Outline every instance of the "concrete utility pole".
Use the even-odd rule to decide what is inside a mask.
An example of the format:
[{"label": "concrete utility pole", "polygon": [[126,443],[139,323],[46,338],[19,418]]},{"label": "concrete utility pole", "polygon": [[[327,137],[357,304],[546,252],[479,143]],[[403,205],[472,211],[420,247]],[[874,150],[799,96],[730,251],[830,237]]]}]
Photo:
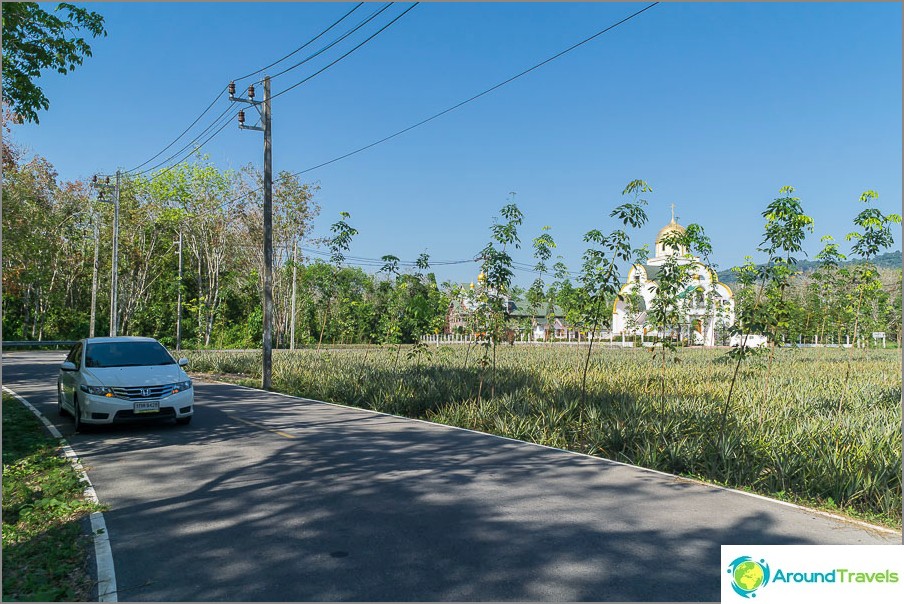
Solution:
[{"label": "concrete utility pole", "polygon": [[114,337],[118,335],[118,247],[120,196],[121,174],[117,169],[116,176],[114,210],[113,260],[111,293],[111,329],[110,336]]},{"label": "concrete utility pole", "polygon": [[89,338],[93,338],[95,335],[96,309],[97,288],[98,284],[99,258],[99,232],[98,217],[95,211],[92,216],[93,220],[94,242],[94,256],[92,280],[91,305],[90,312]]},{"label": "concrete utility pole", "polygon": [[290,349],[295,350],[295,334],[296,312],[297,271],[297,238],[293,237],[293,255],[292,260],[293,264],[292,275],[292,290],[291,307],[290,330]]},{"label": "concrete utility pole", "polygon": [[182,299],[183,277],[183,233],[181,227],[179,231],[178,248],[178,282],[177,305],[176,338],[176,351],[181,350],[181,337]]},{"label": "concrete utility pole", "polygon": [[272,360],[272,171],[270,77],[266,75],[263,80],[264,92],[263,101],[254,101],[254,85],[248,87],[248,99],[235,98],[235,82],[230,83],[228,89],[231,101],[248,103],[258,110],[261,116],[261,126],[245,126],[244,110],[238,113],[239,128],[264,132],[264,177],[263,189],[264,197],[263,204],[264,256],[263,329],[263,348],[262,389],[271,390]]},{"label": "concrete utility pole", "polygon": [[[121,178],[121,173],[118,169],[115,176],[114,199],[112,202],[114,206],[114,224],[111,279],[111,294],[110,329],[109,334],[111,338],[117,336],[118,322],[118,250],[119,216]],[[93,176],[93,182],[94,186],[100,189],[98,200],[104,203],[112,203],[104,198],[104,193],[111,188],[109,175],[103,183],[98,183],[97,176]]]}]

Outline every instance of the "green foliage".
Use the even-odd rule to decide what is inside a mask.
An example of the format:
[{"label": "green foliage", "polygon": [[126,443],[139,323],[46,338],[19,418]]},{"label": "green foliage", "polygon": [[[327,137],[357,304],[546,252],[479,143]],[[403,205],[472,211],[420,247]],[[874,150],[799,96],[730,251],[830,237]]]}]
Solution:
[{"label": "green foliage", "polygon": [[[900,214],[883,214],[878,208],[868,207],[859,213],[854,220],[855,226],[860,227],[861,231],[853,231],[847,235],[845,239],[855,241],[852,247],[853,253],[868,262],[873,257],[883,250],[893,245],[894,241],[891,231],[891,224],[900,224],[902,220]],[[860,202],[869,204],[878,197],[878,193],[869,189],[861,195]]]},{"label": "green foliage", "polygon": [[53,13],[43,10],[38,3],[30,2],[4,3],[2,11],[3,69],[3,97],[11,104],[14,111],[25,120],[38,123],[38,109],[47,110],[51,104],[35,81],[45,69],[50,69],[65,75],[83,63],[84,58],[92,55],[90,46],[79,34],[83,29],[94,38],[106,35],[103,16],[70,3],[59,3]]},{"label": "green foliage", "polygon": [[[595,337],[600,326],[608,324],[611,320],[611,314],[608,309],[608,302],[618,294],[620,287],[620,277],[619,262],[627,262],[631,257],[632,251],[629,237],[624,230],[618,229],[606,236],[596,229],[592,229],[585,234],[584,241],[592,245],[583,252],[580,278],[582,293],[577,296],[582,323],[592,326],[591,332]],[[644,207],[648,202],[638,196],[642,193],[653,191],[643,180],[632,180],[625,188],[622,195],[633,195],[632,200],[616,207],[610,214],[610,218],[616,218],[626,227],[640,228],[648,219]],[[582,403],[586,390],[586,381],[593,341],[592,339],[584,363],[581,394]]]},{"label": "green foliage", "polygon": [[[547,290],[544,277],[548,270],[547,263],[552,256],[552,250],[556,248],[556,243],[548,231],[552,228],[544,225],[541,235],[534,239],[532,243],[537,262],[534,268],[539,274],[526,293],[525,299],[532,308],[539,308],[545,303],[547,326],[544,340],[549,341],[549,332],[548,328],[554,317],[556,285],[552,284]],[[535,326],[532,324],[525,327],[530,331]]]},{"label": "green foliage", "polygon": [[481,261],[481,285],[477,293],[477,311],[475,315],[484,353],[478,362],[482,370],[481,377],[481,388],[483,384],[484,373],[490,365],[490,350],[492,349],[493,382],[491,387],[495,393],[495,364],[497,343],[504,338],[509,318],[509,302],[512,296],[513,261],[509,253],[509,246],[517,249],[521,247],[517,229],[523,221],[523,214],[514,203],[509,203],[500,210],[500,216],[503,220],[495,217],[491,229],[491,239],[480,253]]}]

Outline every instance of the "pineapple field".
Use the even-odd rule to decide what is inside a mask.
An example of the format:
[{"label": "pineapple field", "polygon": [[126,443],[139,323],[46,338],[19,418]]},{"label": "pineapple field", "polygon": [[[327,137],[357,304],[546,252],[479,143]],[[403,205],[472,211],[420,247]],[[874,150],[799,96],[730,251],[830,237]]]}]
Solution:
[{"label": "pineapple field", "polygon": [[[724,350],[683,348],[663,361],[662,350],[599,348],[591,353],[583,396],[581,383],[587,348],[560,346],[497,346],[493,364],[478,346],[376,346],[321,350],[274,350],[273,387],[278,392],[485,432],[659,470],[837,512],[894,527],[901,527],[902,489],[901,353],[895,349],[777,348],[771,361],[765,354],[741,361],[730,400],[729,394],[737,362]],[[246,351],[188,351],[192,371],[251,386],[260,386],[261,353]]]}]

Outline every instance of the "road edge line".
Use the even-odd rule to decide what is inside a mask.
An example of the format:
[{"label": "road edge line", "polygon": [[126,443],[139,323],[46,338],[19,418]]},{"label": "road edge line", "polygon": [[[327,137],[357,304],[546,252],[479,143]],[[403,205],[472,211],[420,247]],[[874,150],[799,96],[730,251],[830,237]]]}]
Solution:
[{"label": "road edge line", "polygon": [[815,514],[848,524],[853,524],[862,528],[902,537],[901,532],[882,526],[781,500],[692,478],[685,477],[620,461],[512,438],[471,429],[414,418],[410,418],[344,404],[318,400],[226,382],[210,378],[199,377],[201,380],[282,396],[308,402],[330,405],[404,420],[424,423],[429,425],[464,431],[509,441],[520,444],[534,446],[588,458],[600,462],[606,462],[664,476],[672,479],[691,483],[770,502],[799,510],[803,512]]},{"label": "road edge line", "polygon": [[[98,602],[118,602],[118,598],[112,550],[103,514],[102,512],[91,512],[90,520],[97,572]],[[17,399],[39,419],[54,438],[58,439],[65,458],[67,458],[82,482],[87,483],[83,493],[86,498],[96,504],[100,503],[95,490],[88,476],[77,455],[68,442],[54,425],[35,407],[31,403],[7,386],[3,386],[2,390]]]}]

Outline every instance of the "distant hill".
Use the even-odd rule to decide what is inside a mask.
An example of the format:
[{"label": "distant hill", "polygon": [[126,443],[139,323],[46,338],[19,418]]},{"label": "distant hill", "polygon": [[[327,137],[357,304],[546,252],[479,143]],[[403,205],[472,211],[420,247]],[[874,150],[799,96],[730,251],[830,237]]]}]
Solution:
[{"label": "distant hill", "polygon": [[[876,257],[873,261],[878,268],[897,269],[902,269],[902,251],[895,251],[882,254]],[[796,264],[802,272],[809,272],[818,268],[819,262],[810,260],[801,260]],[[728,284],[737,283],[736,275],[729,269],[718,272],[720,281]],[[845,265],[857,264],[860,260],[849,260],[841,264]]]}]

